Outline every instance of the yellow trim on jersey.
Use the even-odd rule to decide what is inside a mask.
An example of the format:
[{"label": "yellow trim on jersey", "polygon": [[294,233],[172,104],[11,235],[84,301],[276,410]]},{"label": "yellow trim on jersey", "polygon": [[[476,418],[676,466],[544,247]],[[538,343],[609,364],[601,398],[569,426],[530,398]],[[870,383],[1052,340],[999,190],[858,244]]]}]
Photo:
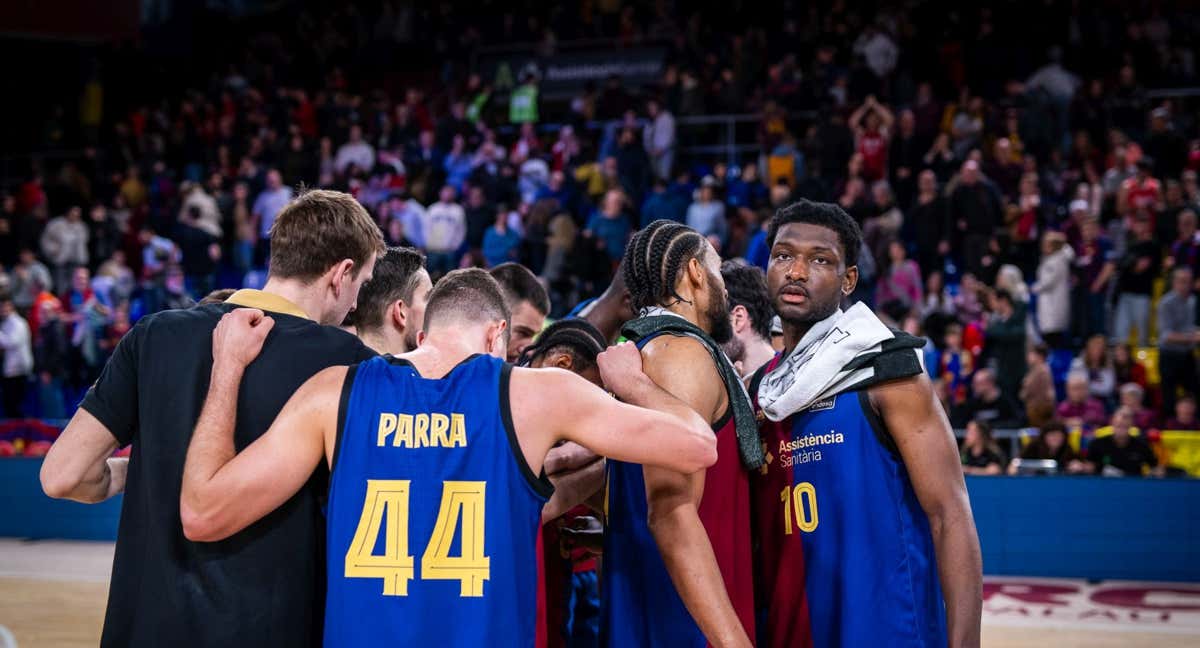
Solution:
[{"label": "yellow trim on jersey", "polygon": [[298,306],[286,298],[275,294],[253,289],[241,289],[232,294],[225,303],[246,307],[255,308],[265,311],[295,316],[305,319],[312,319]]}]

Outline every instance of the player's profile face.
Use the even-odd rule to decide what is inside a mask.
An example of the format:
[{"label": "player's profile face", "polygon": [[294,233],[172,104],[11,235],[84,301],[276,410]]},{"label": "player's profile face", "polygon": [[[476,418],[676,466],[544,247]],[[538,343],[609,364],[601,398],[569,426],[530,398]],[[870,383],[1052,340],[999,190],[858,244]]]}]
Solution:
[{"label": "player's profile face", "polygon": [[546,318],[538,312],[529,301],[523,299],[513,310],[511,314],[511,333],[508,345],[508,362],[515,362],[526,347],[530,345],[543,326]]},{"label": "player's profile face", "polygon": [[408,306],[408,316],[406,324],[405,336],[408,349],[413,349],[417,347],[416,339],[418,333],[424,329],[425,312],[432,289],[432,283],[427,270],[421,269],[418,272],[417,284],[412,293],[411,302]]},{"label": "player's profile face", "polygon": [[771,252],[767,274],[768,290],[776,310],[782,320],[796,324],[810,323],[824,319],[837,310],[843,294],[845,267],[838,235],[830,228],[808,223],[788,223],[779,228]]}]

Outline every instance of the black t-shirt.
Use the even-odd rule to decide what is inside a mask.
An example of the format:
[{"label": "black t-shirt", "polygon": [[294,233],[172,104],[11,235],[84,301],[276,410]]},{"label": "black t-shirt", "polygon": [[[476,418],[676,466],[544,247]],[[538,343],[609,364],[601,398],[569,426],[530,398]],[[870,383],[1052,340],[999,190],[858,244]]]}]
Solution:
[{"label": "black t-shirt", "polygon": [[[1153,241],[1132,242],[1127,249],[1120,263],[1117,292],[1139,294],[1148,296],[1152,294],[1154,280],[1159,276],[1160,272],[1162,255],[1160,245]],[[1149,259],[1150,263],[1145,270],[1138,272],[1136,268],[1138,259]]]},{"label": "black t-shirt", "polygon": [[956,408],[951,417],[956,427],[964,427],[975,418],[988,423],[994,428],[1018,427],[1020,423],[1019,410],[1012,400],[1002,393],[995,400],[987,401],[977,397],[972,397]]},{"label": "black t-shirt", "polygon": [[494,206],[484,205],[480,207],[469,207],[464,211],[467,224],[467,234],[466,239],[469,246],[473,248],[478,248],[482,246],[482,242],[487,229],[495,223],[497,211]]},{"label": "black t-shirt", "polygon": [[985,468],[990,465],[997,464],[1003,467],[1006,462],[1003,456],[996,452],[990,449],[985,449],[983,453],[978,455],[973,454],[970,450],[964,450],[962,454],[962,464],[968,467]]},{"label": "black t-shirt", "polygon": [[212,274],[215,270],[216,263],[209,254],[209,247],[218,241],[215,237],[203,230],[193,226],[181,223],[177,227],[175,231],[175,237],[182,255],[182,267],[185,274],[199,276]]},{"label": "black t-shirt", "polygon": [[[159,313],[143,318],[123,339],[81,406],[109,429],[122,445],[132,447],[101,646],[320,646],[322,635],[324,592],[324,521],[318,499],[327,489],[328,473],[323,464],[306,487],[271,514],[225,541],[193,544],[183,536],[179,506],[182,474],[188,444],[206,394],[212,365],[211,332],[221,316],[235,307],[228,303]],[[238,403],[235,444],[239,452],[264,433],[295,390],[322,368],[358,363],[375,355],[350,334],[297,316],[271,312],[276,322],[258,359],[246,370]],[[247,290],[238,303],[271,309],[282,300]]]},{"label": "black t-shirt", "polygon": [[1099,474],[1105,465],[1110,465],[1131,476],[1142,476],[1144,467],[1156,467],[1158,462],[1153,451],[1145,441],[1137,437],[1130,437],[1128,443],[1123,447],[1118,446],[1113,435],[1092,440],[1087,449],[1088,460],[1095,464],[1095,470]]}]

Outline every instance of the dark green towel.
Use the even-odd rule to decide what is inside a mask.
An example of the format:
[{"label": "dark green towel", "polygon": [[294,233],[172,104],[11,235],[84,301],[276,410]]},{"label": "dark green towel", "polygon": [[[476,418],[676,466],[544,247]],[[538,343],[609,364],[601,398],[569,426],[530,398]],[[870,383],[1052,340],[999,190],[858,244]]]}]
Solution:
[{"label": "dark green towel", "polygon": [[622,329],[622,334],[629,340],[636,342],[656,334],[688,335],[701,341],[710,352],[719,371],[729,397],[733,415],[740,456],[743,464],[749,470],[757,470],[764,464],[764,455],[751,402],[741,380],[717,343],[702,329],[681,317],[672,315],[655,315],[631,320]]}]

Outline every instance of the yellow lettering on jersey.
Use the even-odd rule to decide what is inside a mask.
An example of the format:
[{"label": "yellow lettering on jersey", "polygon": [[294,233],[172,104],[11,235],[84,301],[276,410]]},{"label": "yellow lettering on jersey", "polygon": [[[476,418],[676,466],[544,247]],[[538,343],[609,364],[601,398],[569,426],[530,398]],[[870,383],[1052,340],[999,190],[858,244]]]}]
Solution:
[{"label": "yellow lettering on jersey", "polygon": [[440,447],[444,448],[449,447],[449,440],[447,436],[447,432],[449,425],[449,418],[444,414],[434,413],[430,415],[430,445],[436,447]]},{"label": "yellow lettering on jersey", "polygon": [[412,445],[408,447],[418,448],[429,447],[430,445],[428,433],[429,425],[429,415],[424,413],[414,415],[414,432]]},{"label": "yellow lettering on jersey", "polygon": [[377,446],[384,447],[390,437],[390,445],[397,448],[416,449],[429,447],[452,448],[467,447],[465,416],[459,413],[444,414],[438,413],[400,414],[380,413],[377,430]]},{"label": "yellow lettering on jersey", "polygon": [[[363,510],[352,541],[345,556],[344,573],[346,578],[383,578],[383,596],[406,596],[408,592],[408,581],[415,577],[414,557],[409,554],[408,539],[410,480],[368,480]],[[381,556],[373,553],[382,526],[385,534],[384,552]]]},{"label": "yellow lettering on jersey", "polygon": [[409,414],[399,414],[398,419],[397,430],[396,435],[393,441],[393,447],[404,447],[411,448],[413,441],[413,416]]},{"label": "yellow lettering on jersey", "polygon": [[801,531],[808,533],[815,531],[819,524],[817,504],[817,497],[815,488],[810,482],[802,482],[794,486],[785,486],[780,496],[783,508],[784,526],[784,533],[790,536],[793,532],[793,515],[795,520],[795,525]]},{"label": "yellow lettering on jersey", "polygon": [[[460,597],[482,597],[484,581],[490,580],[490,557],[485,555],[485,529],[486,481],[444,481],[442,498],[434,529],[422,557],[421,578],[425,580],[460,580]],[[456,535],[459,539],[460,555],[452,557],[450,550]]]},{"label": "yellow lettering on jersey", "polygon": [[450,418],[450,433],[448,447],[466,447],[467,444],[465,434],[465,420],[463,414],[453,413]]},{"label": "yellow lettering on jersey", "polygon": [[385,439],[395,431],[396,427],[397,419],[396,415],[388,413],[382,413],[380,416],[378,429],[377,446],[384,446]]}]

